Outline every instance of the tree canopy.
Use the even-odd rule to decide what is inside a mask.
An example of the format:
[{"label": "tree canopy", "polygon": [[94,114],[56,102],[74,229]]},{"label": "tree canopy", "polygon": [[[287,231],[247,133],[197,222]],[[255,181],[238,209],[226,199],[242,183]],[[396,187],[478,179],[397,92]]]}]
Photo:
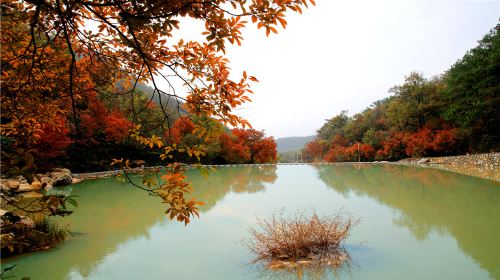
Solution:
[{"label": "tree canopy", "polygon": [[477,46],[469,51],[447,71],[439,76],[428,79],[422,73],[412,72],[407,75],[404,82],[391,88],[392,96],[375,102],[362,112],[350,117],[344,111],[325,122],[317,132],[317,140],[307,144],[304,150],[306,159],[312,161],[321,161],[395,160],[407,157],[450,155],[462,153],[499,151],[500,138],[500,110],[500,101],[500,46],[499,25],[484,36]]},{"label": "tree canopy", "polygon": [[[10,153],[5,153],[4,158],[23,152],[28,154],[37,147],[58,145],[83,154],[88,146],[99,142],[114,145],[129,136],[142,145],[158,152],[163,160],[173,159],[172,153],[185,153],[188,157],[199,159],[206,151],[203,145],[212,139],[209,122],[193,122],[192,133],[202,140],[193,147],[189,141],[180,141],[171,129],[176,119],[185,117],[210,120],[226,125],[248,127],[250,123],[234,113],[234,109],[250,100],[250,83],[259,81],[244,71],[239,79],[233,79],[225,51],[228,44],[240,45],[243,39],[242,29],[250,22],[269,34],[287,26],[285,15],[289,12],[300,12],[315,0],[230,0],[197,1],[189,0],[161,1],[108,1],[62,0],[34,1],[9,0],[1,2],[2,30],[1,42],[2,86],[2,115],[1,124],[2,142],[8,143]],[[184,194],[190,190],[182,174],[182,166],[171,162],[162,183],[153,188],[148,180],[143,180],[143,186],[137,186],[161,197],[169,206],[167,210],[171,217],[187,223],[196,210],[196,202],[185,199]],[[181,19],[201,21],[204,25],[204,40],[198,41],[173,40],[175,30],[183,31]],[[118,101],[113,96],[128,96],[128,109],[120,108],[111,100]],[[153,90],[146,100],[139,98],[143,84],[152,84]],[[127,167],[130,161],[117,157],[113,164]],[[32,160],[13,163],[24,165],[23,172],[34,166]],[[169,106],[169,98],[175,99],[177,117]],[[48,151],[39,157],[58,156],[57,151]],[[159,80],[163,80],[164,88],[160,87]],[[179,142],[188,145],[180,148]]]}]

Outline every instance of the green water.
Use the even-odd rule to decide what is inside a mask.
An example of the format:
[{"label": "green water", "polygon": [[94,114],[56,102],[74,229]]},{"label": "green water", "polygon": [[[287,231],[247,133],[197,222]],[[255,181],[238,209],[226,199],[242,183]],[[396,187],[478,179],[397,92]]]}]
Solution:
[{"label": "green water", "polygon": [[16,263],[15,280],[27,275],[33,279],[259,279],[271,276],[250,263],[252,256],[240,242],[249,236],[248,228],[255,225],[257,217],[264,218],[283,208],[289,211],[314,208],[319,214],[333,213],[340,208],[361,219],[345,245],[354,261],[351,269],[327,277],[335,279],[500,279],[500,184],[494,182],[437,170],[392,166],[260,166],[224,167],[212,172],[207,180],[196,171],[189,171],[188,175],[196,189],[194,196],[207,204],[201,208],[201,217],[187,226],[167,220],[163,215],[164,207],[156,198],[110,179],[87,181],[73,186],[73,194],[79,195],[79,207],[72,216],[58,220],[69,225],[76,235],[53,250],[24,255],[4,260],[3,265]]}]

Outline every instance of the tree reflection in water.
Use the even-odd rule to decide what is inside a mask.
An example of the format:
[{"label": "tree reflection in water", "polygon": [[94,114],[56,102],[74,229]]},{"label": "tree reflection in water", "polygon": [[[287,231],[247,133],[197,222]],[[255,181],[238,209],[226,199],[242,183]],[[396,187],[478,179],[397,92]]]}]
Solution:
[{"label": "tree reflection in water", "polygon": [[[86,279],[94,269],[99,266],[100,262],[108,256],[118,251],[120,246],[131,240],[143,238],[149,239],[150,229],[159,224],[170,223],[167,217],[163,214],[165,210],[162,204],[157,201],[157,197],[145,195],[142,191],[130,186],[120,184],[116,179],[99,179],[85,181],[73,187],[72,194],[77,195],[79,206],[73,215],[60,220],[60,224],[68,224],[75,236],[52,251],[37,253],[49,255],[61,252],[65,256],[54,262],[51,257],[37,258],[36,254],[24,255],[1,261],[8,263],[17,263],[16,270],[25,271],[37,271],[36,274],[27,272],[27,275],[36,276],[40,279],[67,279],[70,271],[78,267],[78,273]],[[276,166],[246,166],[237,168],[228,168],[222,167],[210,173],[207,181],[197,170],[190,170],[186,172],[194,187],[193,197],[206,203],[200,208],[200,212],[207,212],[228,194],[232,192],[240,193],[245,192],[253,193],[264,190],[266,183],[273,183],[276,179]],[[204,219],[202,214],[199,219]]]},{"label": "tree reflection in water", "polygon": [[407,228],[417,240],[426,240],[432,231],[445,235],[450,235],[454,237],[462,251],[474,259],[480,266],[488,271],[493,279],[500,279],[500,273],[498,263],[500,259],[500,238],[498,234],[500,227],[500,220],[497,216],[500,212],[500,183],[433,169],[408,167],[392,165],[351,165],[339,166],[316,166],[320,179],[336,191],[344,195],[354,192],[358,195],[365,195],[381,203],[399,211],[400,216],[394,224]]},{"label": "tree reflection in water", "polygon": [[354,265],[351,259],[349,257],[348,259],[336,264],[314,264],[307,263],[303,264],[291,263],[287,263],[283,266],[274,268],[270,268],[268,263],[263,262],[251,263],[252,266],[256,275],[255,279],[295,279],[299,280],[306,279],[316,280],[325,279],[339,279],[339,277],[343,277],[348,278],[351,274],[352,269]]}]

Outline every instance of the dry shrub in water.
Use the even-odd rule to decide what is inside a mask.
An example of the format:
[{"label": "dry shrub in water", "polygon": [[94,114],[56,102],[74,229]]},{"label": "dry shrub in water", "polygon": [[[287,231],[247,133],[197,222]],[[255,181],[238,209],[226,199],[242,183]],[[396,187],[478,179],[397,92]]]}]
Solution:
[{"label": "dry shrub in water", "polygon": [[330,216],[318,216],[314,211],[312,215],[307,216],[303,210],[290,217],[285,217],[282,211],[277,214],[275,214],[269,219],[259,219],[257,224],[258,228],[250,229],[251,238],[246,241],[246,245],[256,256],[255,263],[264,263],[269,269],[285,269],[305,267],[314,268],[321,268],[335,269],[349,262],[350,258],[343,244],[345,240],[349,235],[351,229],[357,222],[352,219],[350,215],[340,211]]}]

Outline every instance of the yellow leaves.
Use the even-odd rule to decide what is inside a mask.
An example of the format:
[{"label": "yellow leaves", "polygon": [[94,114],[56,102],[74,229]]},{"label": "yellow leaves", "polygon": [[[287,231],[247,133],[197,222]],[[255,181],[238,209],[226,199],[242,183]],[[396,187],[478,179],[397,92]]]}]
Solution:
[{"label": "yellow leaves", "polygon": [[123,163],[123,158],[119,159],[112,159],[112,161],[110,165],[112,166],[119,165],[122,163]]},{"label": "yellow leaves", "polygon": [[131,129],[130,128],[130,133],[132,138],[136,140],[137,142],[146,146],[147,146],[152,149],[156,146],[156,147],[160,148],[164,146],[164,144],[161,137],[159,137],[154,134],[152,136],[148,137],[141,135],[140,131],[141,125],[138,125]]}]

